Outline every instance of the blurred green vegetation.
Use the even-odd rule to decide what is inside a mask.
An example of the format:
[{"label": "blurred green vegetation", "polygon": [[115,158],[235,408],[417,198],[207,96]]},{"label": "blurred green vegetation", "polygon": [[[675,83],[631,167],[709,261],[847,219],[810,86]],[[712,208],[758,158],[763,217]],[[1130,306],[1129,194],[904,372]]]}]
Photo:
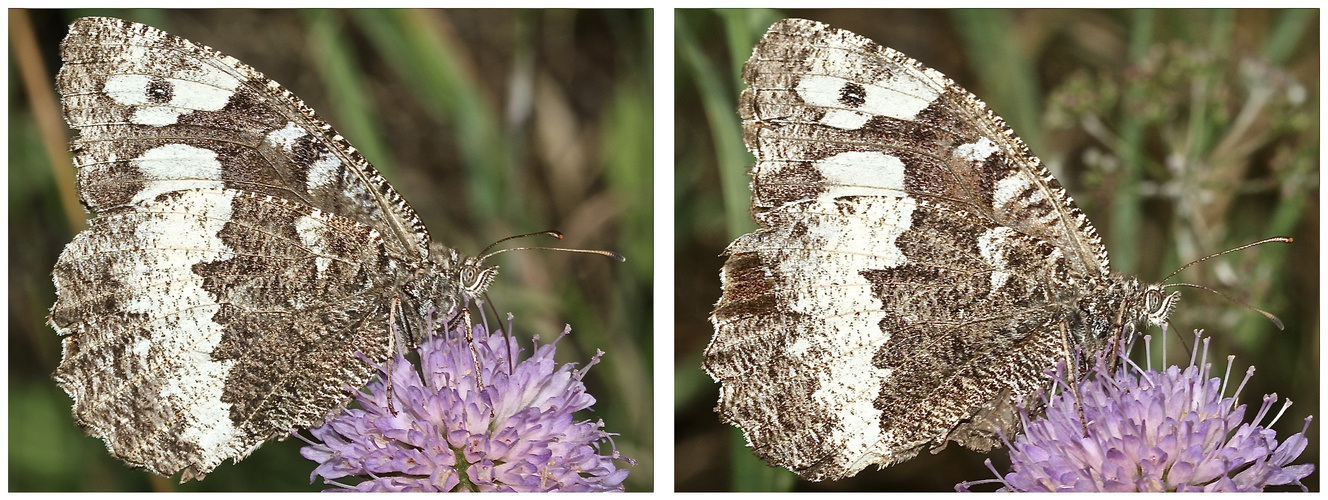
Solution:
[{"label": "blurred green vegetation", "polygon": [[[675,144],[676,178],[675,471],[678,490],[883,490],[950,491],[960,481],[992,477],[981,461],[989,456],[1000,471],[1008,462],[1000,451],[985,455],[954,447],[876,472],[872,467],[853,478],[833,483],[807,483],[752,458],[737,430],[720,423],[713,411],[718,388],[700,369],[701,355],[713,331],[706,317],[718,296],[722,249],[735,237],[750,230],[746,168],[755,160],[743,149],[735,99],[743,86],[739,69],[771,21],[786,17],[806,17],[853,31],[938,69],[988,103],[1045,162],[1095,224],[1111,253],[1113,270],[1156,282],[1188,261],[1269,236],[1293,236],[1295,244],[1262,246],[1195,265],[1173,280],[1201,284],[1278,315],[1288,328],[1281,332],[1256,313],[1208,292],[1187,289],[1170,323],[1190,345],[1192,329],[1201,328],[1214,338],[1209,359],[1219,366],[1227,354],[1235,354],[1235,373],[1252,363],[1259,369],[1244,393],[1248,403],[1271,392],[1296,401],[1275,427],[1281,437],[1299,431],[1307,414],[1321,418],[1319,399],[1319,38],[1317,10],[982,10],[680,10],[676,12]],[[1320,435],[1317,419],[1309,429],[1310,446],[1295,463],[1318,463]],[[1171,364],[1189,358],[1173,333],[1169,335]],[[1304,482],[1317,491],[1318,472]]]},{"label": "blurred green vegetation", "polygon": [[507,253],[492,260],[502,271],[489,293],[498,314],[515,313],[515,337],[528,347],[532,335],[551,342],[570,323],[573,332],[559,344],[559,361],[585,364],[599,348],[607,353],[585,380],[598,402],[586,418],[603,419],[621,453],[638,461],[627,481],[628,492],[653,490],[652,309],[653,13],[649,10],[485,10],[116,10],[26,11],[37,41],[36,54],[44,63],[46,88],[28,89],[21,85],[15,43],[10,52],[9,203],[10,216],[9,487],[17,491],[179,490],[184,491],[305,491],[322,489],[308,480],[314,464],[298,456],[299,439],[270,443],[237,465],[223,464],[203,481],[182,485],[129,468],[108,455],[100,441],[83,435],[69,416],[70,399],[49,378],[60,358],[60,341],[44,320],[54,295],[49,272],[81,213],[68,214],[57,200],[74,186],[57,184],[52,172],[74,168],[65,161],[48,159],[36,118],[60,113],[33,95],[52,96],[59,44],[70,20],[87,15],[108,15],[146,23],[237,57],[300,96],[371,160],[420,214],[436,240],[471,255],[503,236],[555,228],[567,235],[563,241],[523,240],[520,245],[615,250],[628,258],[624,265],[596,256],[534,251]]}]

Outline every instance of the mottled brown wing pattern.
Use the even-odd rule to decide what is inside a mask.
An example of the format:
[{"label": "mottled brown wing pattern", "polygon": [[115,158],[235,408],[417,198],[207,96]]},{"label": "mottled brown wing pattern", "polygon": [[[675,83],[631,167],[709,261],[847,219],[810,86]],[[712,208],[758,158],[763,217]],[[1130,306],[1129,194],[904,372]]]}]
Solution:
[{"label": "mottled brown wing pattern", "polygon": [[66,119],[79,133],[71,145],[79,171],[79,191],[86,206],[103,214],[172,190],[223,187],[273,195],[346,217],[371,227],[386,229],[384,239],[395,253],[422,259],[427,256],[429,239],[425,225],[389,183],[349,144],[295,95],[235,58],[151,27],[114,18],[84,18],[73,23],[60,51],[64,62],[57,79]]},{"label": "mottled brown wing pattern", "polygon": [[201,478],[225,459],[242,459],[266,441],[322,422],[327,414],[350,399],[346,388],[365,385],[393,346],[427,336],[421,315],[396,314],[398,333],[390,332],[390,307],[448,317],[462,300],[457,274],[464,257],[432,242],[419,218],[369,163],[297,97],[234,58],[150,27],[113,18],[85,18],[74,22],[60,50],[65,63],[57,77],[68,123],[79,133],[72,142],[81,199],[98,217],[63,250],[53,273],[58,295],[49,320],[64,342],[64,356],[54,378],[74,400],[74,417],[89,433],[106,441],[112,456],[164,476],[183,471],[182,480]]},{"label": "mottled brown wing pattern", "polygon": [[834,184],[834,180],[799,181],[789,170],[842,153],[880,152],[899,157],[908,172],[905,189],[912,197],[937,199],[991,219],[993,225],[1008,226],[1075,252],[1072,261],[1085,264],[1079,273],[1104,273],[1108,266],[1106,251],[1091,224],[1028,147],[981,101],[937,71],[853,33],[811,21],[790,19],[772,26],[744,67],[744,79],[748,84],[740,101],[745,143],[759,158],[754,173],[753,211],[759,222],[764,211],[818,192],[815,184]]},{"label": "mottled brown wing pattern", "polygon": [[372,250],[385,251],[381,236],[366,226],[277,198],[229,189],[195,189],[166,193],[139,208],[99,216],[67,246],[53,272],[59,297],[51,312],[51,323],[65,338],[64,356],[54,378],[74,399],[74,415],[90,435],[105,439],[111,454],[164,476],[185,469],[184,479],[203,476],[224,459],[245,457],[265,441],[323,421],[326,412],[347,400],[346,384],[361,385],[370,379],[375,369],[367,362],[353,362],[357,352],[371,359],[387,359],[390,342],[383,293],[395,271]]},{"label": "mottled brown wing pattern", "polygon": [[1117,308],[1138,288],[1137,282],[1108,273],[1106,252],[1090,223],[1042,164],[986,105],[936,71],[862,37],[812,21],[791,19],[773,24],[744,67],[745,88],[740,100],[745,142],[758,159],[752,170],[752,213],[761,228],[732,242],[721,276],[724,291],[711,317],[716,329],[703,366],[723,386],[717,410],[724,420],[743,428],[755,454],[812,480],[839,479],[872,464],[891,465],[951,440],[983,452],[999,444],[996,431],[1015,431],[1014,406],[1046,384],[1045,370],[1066,357],[1066,342],[1086,351],[1096,350],[1110,325],[1087,324],[1083,311]]}]

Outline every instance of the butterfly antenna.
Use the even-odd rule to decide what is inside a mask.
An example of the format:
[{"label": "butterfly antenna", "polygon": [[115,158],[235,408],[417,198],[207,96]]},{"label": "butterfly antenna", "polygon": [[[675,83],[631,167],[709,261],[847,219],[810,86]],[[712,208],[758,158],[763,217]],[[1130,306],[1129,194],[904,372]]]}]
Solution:
[{"label": "butterfly antenna", "polygon": [[1231,297],[1216,290],[1200,285],[1188,283],[1174,283],[1162,285],[1163,288],[1172,287],[1189,287],[1208,291],[1218,295],[1234,303],[1238,304],[1261,314],[1269,320],[1280,330],[1284,330],[1284,324],[1275,315],[1244,302]]},{"label": "butterfly antenna", "polygon": [[605,256],[621,262],[625,262],[626,258],[615,252],[599,250],[576,249],[552,247],[519,247],[507,248],[489,252],[489,250],[500,243],[510,240],[519,238],[543,235],[549,235],[559,239],[563,239],[563,234],[555,230],[542,231],[506,237],[499,240],[491,244],[482,251],[480,257],[476,260],[482,262],[489,258],[502,253],[518,250],[544,250],[557,251],[571,253],[579,253],[599,255]]},{"label": "butterfly antenna", "polygon": [[578,253],[600,255],[613,259],[619,262],[625,262],[626,258],[615,252],[599,250],[576,249],[553,247],[514,247],[499,250],[482,256],[481,259],[485,259],[489,257],[510,251],[523,250],[545,250],[572,253]]},{"label": "butterfly antenna", "polygon": [[1196,284],[1184,283],[1165,284],[1165,282],[1187,268],[1201,262],[1230,253],[1250,248],[1259,245],[1273,242],[1292,243],[1293,239],[1289,237],[1272,237],[1236,247],[1195,260],[1178,268],[1161,281],[1163,283],[1162,288],[1181,286],[1195,288],[1208,291],[1218,295],[1232,302],[1259,313],[1269,320],[1280,330],[1284,330],[1284,325],[1275,315],[1210,288]]},{"label": "butterfly antenna", "polygon": [[547,230],[535,232],[515,235],[502,238],[492,243],[483,249],[479,254],[483,255],[491,249],[499,244],[510,240],[529,237],[544,235],[552,236],[558,239],[562,239],[564,235],[560,232],[555,230]]},{"label": "butterfly antenna", "polygon": [[[483,262],[489,258],[506,252],[518,250],[543,250],[600,255],[614,259],[620,262],[625,262],[626,258],[615,252],[600,250],[575,249],[551,247],[517,247],[501,249],[490,252],[498,244],[515,239],[545,235],[552,236],[558,239],[563,239],[563,234],[556,230],[541,231],[511,236],[500,239],[485,247],[476,261]],[[507,332],[509,354],[508,358],[509,374],[513,373],[512,359],[516,347],[514,338],[511,332]],[[486,291],[483,295],[487,304],[496,317],[498,313],[489,299]]]},{"label": "butterfly antenna", "polygon": [[1160,282],[1164,283],[1185,269],[1196,264],[1216,257],[1266,243],[1277,242],[1292,243],[1293,239],[1289,237],[1274,237],[1250,243],[1201,258],[1184,265],[1174,271]]}]

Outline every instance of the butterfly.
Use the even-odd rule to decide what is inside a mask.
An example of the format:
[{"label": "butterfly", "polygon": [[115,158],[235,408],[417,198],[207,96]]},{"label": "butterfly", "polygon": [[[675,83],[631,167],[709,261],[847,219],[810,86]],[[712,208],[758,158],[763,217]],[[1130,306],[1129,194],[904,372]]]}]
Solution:
[{"label": "butterfly", "polygon": [[75,20],[61,46],[62,67],[56,80],[68,124],[79,132],[72,142],[81,202],[97,216],[63,250],[52,273],[58,294],[48,320],[63,340],[63,358],[53,377],[74,400],[73,415],[88,434],[104,440],[110,453],[128,464],[167,476],[183,471],[180,480],[200,479],[224,460],[244,458],[266,441],[322,422],[328,412],[350,400],[346,387],[362,387],[391,354],[430,335],[493,282],[497,269],[435,242],[412,208],[360,153],[295,95],[233,57],[148,26],[112,18],[92,17]]},{"label": "butterfly", "polygon": [[1136,325],[1164,325],[1180,294],[1110,271],[1107,251],[1089,220],[1025,144],[981,101],[937,71],[853,33],[810,20],[785,19],[770,27],[743,68],[744,89],[739,100],[745,143],[758,160],[751,169],[752,215],[760,228],[731,242],[721,274],[722,294],[711,315],[714,333],[702,366],[722,386],[716,410],[723,420],[742,429],[754,454],[814,482],[850,477],[869,465],[888,466],[951,443],[986,452],[1019,430],[1016,407],[1032,405],[1038,390],[1051,387],[1047,371],[1061,361],[1076,366]]}]

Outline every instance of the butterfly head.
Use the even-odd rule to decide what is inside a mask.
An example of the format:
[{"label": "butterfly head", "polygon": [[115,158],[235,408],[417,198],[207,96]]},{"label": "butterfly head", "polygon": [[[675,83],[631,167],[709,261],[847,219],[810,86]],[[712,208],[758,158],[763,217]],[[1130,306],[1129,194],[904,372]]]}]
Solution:
[{"label": "butterfly head", "polygon": [[440,276],[435,285],[442,288],[434,291],[434,295],[455,297],[460,304],[481,297],[498,274],[498,266],[488,266],[484,264],[485,256],[469,257],[454,249],[435,243],[430,247],[435,270],[425,273]]},{"label": "butterfly head", "polygon": [[479,257],[468,257],[463,260],[458,273],[460,290],[465,297],[473,299],[484,293],[497,276],[498,266],[486,266],[483,261],[483,256]]},{"label": "butterfly head", "polygon": [[1168,294],[1163,289],[1162,285],[1153,284],[1145,287],[1142,299],[1145,318],[1150,325],[1159,327],[1165,325],[1171,312],[1180,298],[1180,291],[1175,291]]}]

